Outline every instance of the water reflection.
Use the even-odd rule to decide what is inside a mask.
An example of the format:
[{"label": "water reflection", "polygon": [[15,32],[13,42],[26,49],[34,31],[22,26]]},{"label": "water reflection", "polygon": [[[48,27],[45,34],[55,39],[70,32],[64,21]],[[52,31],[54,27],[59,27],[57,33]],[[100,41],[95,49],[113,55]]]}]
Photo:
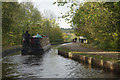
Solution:
[{"label": "water reflection", "polygon": [[36,66],[34,65],[38,66],[42,65],[42,58],[43,60],[42,56],[44,55],[32,55],[28,57],[23,63],[24,65],[31,66]]},{"label": "water reflection", "polygon": [[47,52],[43,55],[28,55],[22,56],[21,54],[10,56],[5,57],[3,60],[3,77],[21,78],[25,78],[29,77],[36,78],[92,78],[96,77],[96,78],[100,77],[104,78],[105,77],[109,78],[114,77],[119,77],[118,75],[114,75],[114,74],[108,72],[104,72],[104,71],[100,69],[90,68],[92,67],[82,63],[80,63],[70,59],[65,58],[59,55],[58,54],[57,48],[55,47],[50,50],[52,51]]}]

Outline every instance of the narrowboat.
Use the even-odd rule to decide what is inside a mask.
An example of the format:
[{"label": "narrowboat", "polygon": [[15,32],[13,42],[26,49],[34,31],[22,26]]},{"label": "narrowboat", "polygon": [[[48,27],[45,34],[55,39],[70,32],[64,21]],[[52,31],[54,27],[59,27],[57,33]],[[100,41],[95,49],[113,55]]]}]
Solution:
[{"label": "narrowboat", "polygon": [[22,50],[22,55],[27,55],[32,54],[30,55],[42,54],[47,51],[50,50],[51,46],[51,44],[49,42],[49,37],[45,36],[44,36],[41,38],[36,37],[32,36],[30,39],[30,40],[29,44],[26,44],[23,39]]}]

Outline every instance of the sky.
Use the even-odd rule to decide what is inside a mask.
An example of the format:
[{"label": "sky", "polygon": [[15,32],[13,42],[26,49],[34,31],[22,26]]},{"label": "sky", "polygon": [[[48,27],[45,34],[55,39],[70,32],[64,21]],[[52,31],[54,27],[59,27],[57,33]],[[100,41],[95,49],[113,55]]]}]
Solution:
[{"label": "sky", "polygon": [[45,17],[46,16],[51,17],[49,16],[51,13],[56,20],[56,22],[58,22],[60,27],[63,28],[71,28],[69,23],[68,25],[67,22],[63,19],[61,17],[59,21],[58,18],[59,17],[63,16],[62,15],[61,13],[65,14],[65,13],[70,9],[65,6],[60,6],[58,7],[57,5],[53,5],[53,3],[57,0],[39,0],[39,2],[33,2],[34,6],[38,8],[41,13],[47,12],[46,13]]},{"label": "sky", "polygon": [[[68,11],[71,9],[66,6],[68,6],[72,3],[66,4],[63,6],[57,6],[57,4],[53,5],[54,2],[58,0],[31,0],[33,4],[37,9],[38,7],[38,9],[43,15],[45,12],[45,17],[46,15],[49,19],[49,15],[51,15],[52,13],[52,15],[56,20],[57,23],[59,23],[60,28],[71,28],[70,23],[69,24],[65,21],[66,20],[62,18],[58,19],[58,17],[60,17],[64,14],[68,12]],[[17,1],[21,1],[23,0],[19,0]],[[25,0],[24,1],[25,3]]]}]

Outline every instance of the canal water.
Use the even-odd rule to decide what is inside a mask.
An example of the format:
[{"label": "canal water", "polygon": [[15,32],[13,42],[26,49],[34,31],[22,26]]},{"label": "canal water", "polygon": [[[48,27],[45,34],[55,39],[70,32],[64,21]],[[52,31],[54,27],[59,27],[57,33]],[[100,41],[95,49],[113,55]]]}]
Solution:
[{"label": "canal water", "polygon": [[21,52],[18,52],[12,55],[4,57],[3,59],[2,66],[2,77],[5,78],[113,78],[120,77],[120,76],[111,72],[106,72],[101,69],[97,69],[89,67],[89,66],[75,61],[67,58],[61,57],[63,56],[58,55],[58,52],[57,47],[53,47],[51,50],[42,55],[37,56],[33,55],[21,55]]}]

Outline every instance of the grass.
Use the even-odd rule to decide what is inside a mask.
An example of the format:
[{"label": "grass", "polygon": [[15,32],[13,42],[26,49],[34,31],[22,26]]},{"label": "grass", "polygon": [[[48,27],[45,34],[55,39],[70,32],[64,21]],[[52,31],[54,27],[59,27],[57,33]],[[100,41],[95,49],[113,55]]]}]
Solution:
[{"label": "grass", "polygon": [[64,47],[60,47],[57,49],[63,51],[68,52],[70,52],[73,51]]},{"label": "grass", "polygon": [[117,63],[120,63],[120,60],[118,60]]},{"label": "grass", "polygon": [[102,50],[96,46],[91,45],[93,44],[90,44],[86,43],[88,44],[81,43],[81,46],[88,48],[94,48],[98,50]]},{"label": "grass", "polygon": [[103,47],[103,45],[98,44],[94,42],[92,43],[86,43],[88,44],[81,43],[81,44],[83,47],[94,48],[98,50],[108,51],[112,51],[117,52],[115,51],[120,52],[120,50],[118,49],[114,49],[111,47]]},{"label": "grass", "polygon": [[106,61],[118,62],[119,60],[115,58],[106,57],[106,56],[95,55],[91,55],[83,53],[79,53],[79,55],[85,55],[85,56],[94,58]]},{"label": "grass", "polygon": [[61,47],[57,49],[63,51],[70,53],[68,52],[71,52],[73,54],[83,55],[87,57],[90,57],[102,60],[107,61],[116,62],[120,62],[120,60],[116,59],[117,58],[112,58],[104,56],[96,55],[92,55],[84,53],[80,53],[80,52],[73,51],[64,47]]},{"label": "grass", "polygon": [[63,44],[65,42],[49,42],[53,45]]}]

